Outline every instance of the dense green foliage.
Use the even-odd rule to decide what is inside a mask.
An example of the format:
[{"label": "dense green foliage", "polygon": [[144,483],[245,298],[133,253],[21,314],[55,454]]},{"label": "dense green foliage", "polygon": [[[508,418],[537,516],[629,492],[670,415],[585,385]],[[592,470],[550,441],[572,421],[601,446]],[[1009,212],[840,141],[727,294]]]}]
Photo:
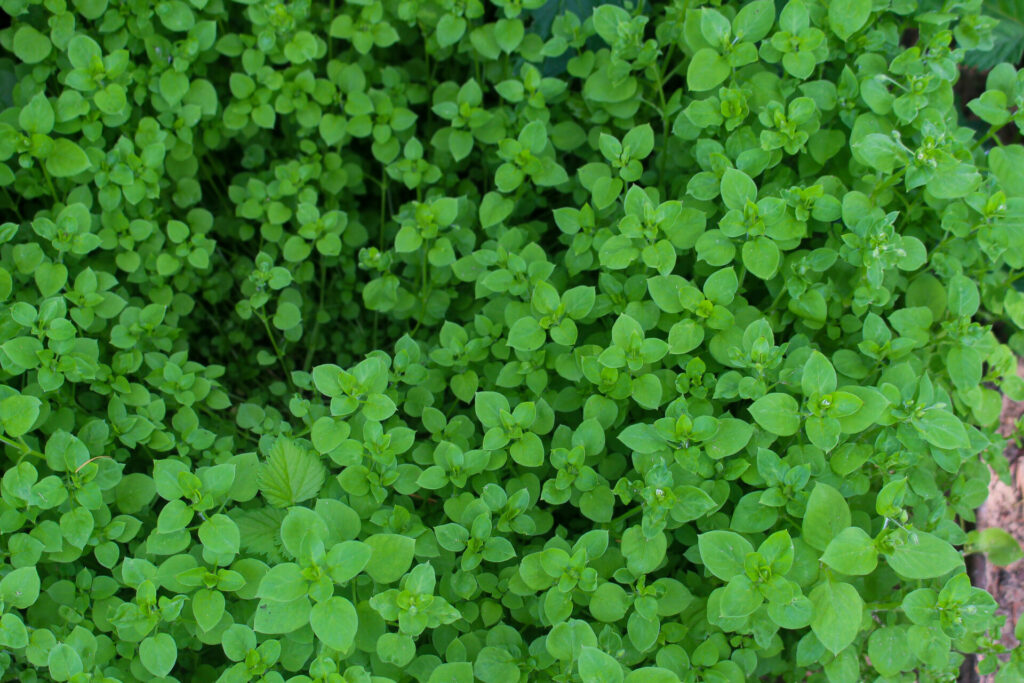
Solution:
[{"label": "dense green foliage", "polygon": [[987,70],[1004,61],[1019,65],[1024,58],[1024,0],[983,0],[982,9],[991,21],[992,35],[991,43],[969,51],[965,56],[965,65]]},{"label": "dense green foliage", "polygon": [[1024,127],[1024,77],[1007,63],[994,69],[981,98],[960,104],[953,91],[965,52],[991,49],[994,22],[980,15],[981,0],[800,0],[591,6],[590,1],[482,0],[0,0],[12,23],[0,33],[0,326],[0,681],[109,681],[530,682],[951,681],[967,657],[1005,682],[1024,680],[1024,651],[1004,651],[994,599],[969,584],[963,556],[980,551],[1002,565],[1021,557],[1017,542],[999,530],[970,530],[992,469],[1005,474],[999,391],[1024,399],[1014,353],[1024,351],[1024,298],[1010,283],[1024,275],[1024,149],[995,135],[1004,126]]}]

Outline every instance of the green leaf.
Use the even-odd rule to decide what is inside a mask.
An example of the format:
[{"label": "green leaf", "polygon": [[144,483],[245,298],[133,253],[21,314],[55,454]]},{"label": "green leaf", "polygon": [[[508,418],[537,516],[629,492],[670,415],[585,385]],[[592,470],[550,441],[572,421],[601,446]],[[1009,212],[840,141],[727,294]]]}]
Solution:
[{"label": "green leaf", "polygon": [[344,584],[348,582],[365,569],[371,558],[373,551],[371,547],[365,543],[359,541],[347,540],[333,546],[328,554],[327,562],[332,579],[339,584]]},{"label": "green leaf", "polygon": [[666,441],[648,424],[635,424],[627,427],[618,435],[618,439],[631,450],[643,454],[655,453],[666,448]]},{"label": "green leaf", "polygon": [[700,326],[698,322],[688,319],[684,319],[673,325],[669,332],[668,341],[670,353],[680,355],[687,353],[698,347],[704,339],[705,333],[704,328]]},{"label": "green leaf", "polygon": [[[1024,180],[1018,170],[1024,165],[1024,146],[1018,145],[1008,145],[1004,147],[996,147],[989,152],[989,166],[1000,186],[1010,197],[1024,197]],[[1024,50],[1024,23],[1021,23],[1021,45]]]},{"label": "green leaf", "polygon": [[856,589],[848,583],[825,581],[814,588],[809,596],[813,606],[813,613],[810,625],[812,630],[822,644],[832,653],[839,653],[852,643],[860,629],[864,604]]},{"label": "green leaf", "polygon": [[673,671],[666,668],[649,666],[634,669],[627,674],[625,679],[625,683],[679,683],[680,677]]},{"label": "green leaf", "polygon": [[67,681],[83,671],[84,667],[80,656],[76,650],[66,643],[58,643],[48,652],[47,663],[50,675],[55,681]]},{"label": "green leaf", "polygon": [[39,399],[33,396],[15,395],[0,400],[0,421],[7,435],[17,438],[27,433],[38,419],[42,403]]},{"label": "green leaf", "polygon": [[307,544],[325,541],[330,531],[323,517],[310,509],[298,506],[290,508],[280,526],[280,537],[283,544],[288,553],[297,558],[304,558],[310,551]]},{"label": "green leaf", "polygon": [[753,583],[747,576],[741,574],[732,578],[725,587],[720,602],[720,609],[721,615],[727,618],[741,618],[749,616],[764,602],[764,598]]},{"label": "green leaf", "polygon": [[458,41],[465,32],[467,24],[466,20],[462,17],[451,14],[444,14],[441,18],[437,25],[436,34],[438,42],[442,47],[452,45]]},{"label": "green leaf", "polygon": [[522,21],[515,19],[500,19],[495,25],[495,36],[498,43],[502,50],[507,53],[512,53],[519,45],[522,41],[525,33]]},{"label": "green leaf", "polygon": [[893,551],[885,553],[885,558],[891,568],[901,577],[909,579],[927,579],[940,577],[963,567],[965,562],[959,552],[946,541],[926,532],[911,530]]},{"label": "green leaf", "polygon": [[775,3],[771,0],[754,0],[744,4],[737,13],[732,23],[732,31],[740,40],[755,42],[764,39],[770,32],[775,20]]},{"label": "green leaf", "polygon": [[274,601],[262,600],[257,607],[254,620],[253,628],[256,632],[270,635],[291,633],[306,626],[309,622],[311,610],[311,604],[308,598],[303,595],[290,601]]},{"label": "green leaf", "polygon": [[781,261],[781,253],[776,243],[772,240],[763,236],[759,236],[751,240],[744,242],[741,251],[743,263],[750,273],[763,280],[768,280],[775,276]]},{"label": "green leaf", "polygon": [[592,629],[585,621],[574,619],[556,625],[550,630],[545,640],[545,645],[549,654],[559,660],[566,662],[574,662],[579,658],[583,647],[597,647],[597,639]]},{"label": "green leaf", "polygon": [[102,51],[98,43],[90,37],[82,33],[78,33],[67,43],[67,52],[69,60],[74,68],[79,69],[87,70],[92,66],[93,61],[102,58]]},{"label": "green leaf", "polygon": [[997,527],[989,527],[972,532],[969,538],[975,550],[986,554],[986,560],[997,566],[1007,566],[1024,557],[1020,544],[1014,537],[1004,530]]},{"label": "green leaf", "polygon": [[929,192],[940,199],[954,199],[964,197],[971,193],[981,182],[982,178],[974,166],[965,163],[947,162],[939,165],[929,179],[926,186]]},{"label": "green leaf", "polygon": [[607,623],[615,623],[624,617],[630,607],[631,603],[624,589],[615,583],[608,582],[600,585],[591,597],[589,609],[593,617],[599,621]]},{"label": "green leaf", "polygon": [[177,660],[178,649],[174,639],[169,634],[160,633],[143,640],[139,647],[140,660],[145,669],[158,678],[166,677],[174,667]]},{"label": "green leaf", "polygon": [[803,540],[811,547],[824,552],[834,538],[851,526],[851,517],[848,504],[840,492],[828,485],[820,482],[814,488],[809,496],[802,524]]},{"label": "green leaf", "polygon": [[622,143],[624,150],[628,150],[630,159],[642,160],[651,154],[654,147],[654,131],[650,124],[644,124],[632,128],[623,138]]},{"label": "green leaf", "polygon": [[23,25],[15,32],[13,40],[13,51],[19,60],[27,64],[36,64],[41,62],[49,56],[52,46],[48,37],[29,25]]},{"label": "green leaf", "polygon": [[509,330],[508,341],[508,345],[513,348],[523,351],[533,351],[539,349],[544,343],[546,339],[546,333],[540,326],[536,319],[529,317],[524,317],[516,321]]},{"label": "green leaf", "polygon": [[343,597],[334,596],[315,605],[310,612],[310,623],[314,633],[319,640],[327,646],[340,652],[347,652],[352,645],[359,626],[358,617],[356,610],[352,603]]},{"label": "green leaf", "polygon": [[774,526],[778,519],[777,509],[760,504],[760,499],[762,494],[758,492],[752,492],[742,497],[734,507],[730,524],[730,529],[743,533],[760,533]]},{"label": "green leaf", "polygon": [[770,393],[760,398],[752,404],[749,409],[752,417],[761,427],[770,433],[780,436],[791,436],[800,430],[800,421],[799,406],[795,398],[787,394],[779,393]]},{"label": "green leaf", "polygon": [[618,35],[620,25],[629,23],[630,14],[620,6],[612,4],[601,4],[593,8],[593,23],[594,29],[603,40],[610,45],[614,44]]},{"label": "green leaf", "polygon": [[225,611],[226,602],[223,592],[207,589],[201,589],[192,596],[192,609],[197,625],[204,631],[211,631],[220,621]]},{"label": "green leaf", "polygon": [[874,571],[877,565],[877,557],[878,553],[870,536],[859,527],[849,527],[838,534],[830,541],[821,558],[823,562],[839,572],[849,575],[867,575]]},{"label": "green leaf", "polygon": [[754,551],[753,546],[742,536],[736,533],[728,531],[717,530],[698,535],[698,546],[702,563],[715,576],[723,580],[727,581],[743,573],[747,555]]},{"label": "green leaf", "polygon": [[195,24],[195,18],[191,10],[186,3],[181,0],[165,0],[156,5],[156,13],[165,27],[171,31],[180,32],[184,32],[190,30]]},{"label": "green leaf", "polygon": [[372,554],[365,568],[366,573],[378,584],[394,583],[402,577],[412,564],[415,548],[415,541],[412,537],[395,534],[384,533],[372,535],[366,538],[364,542],[372,550]]},{"label": "green leaf", "polygon": [[892,173],[893,169],[903,158],[904,152],[897,142],[891,136],[878,133],[871,133],[853,143],[852,148],[855,155],[865,164],[885,174]]},{"label": "green leaf", "polygon": [[726,170],[722,177],[720,191],[723,202],[730,209],[743,210],[747,202],[755,201],[757,194],[757,187],[751,178],[742,171],[730,168]]},{"label": "green leaf", "polygon": [[894,677],[903,671],[911,670],[915,666],[914,648],[907,646],[910,639],[907,626],[900,625],[883,627],[873,632],[868,640],[868,655],[871,660],[872,666],[884,676]]},{"label": "green leaf", "polygon": [[719,12],[710,8],[704,8],[700,14],[700,27],[701,33],[705,41],[713,46],[719,46],[728,43],[730,36],[730,25],[727,19]]},{"label": "green leaf", "polygon": [[539,437],[535,434],[527,432],[522,438],[513,442],[509,448],[510,455],[515,462],[525,467],[539,467],[544,464],[544,447]]},{"label": "green leaf", "polygon": [[394,666],[404,667],[415,657],[415,643],[409,635],[384,633],[377,641],[376,651],[381,660]]},{"label": "green leaf", "polygon": [[172,104],[178,104],[187,93],[190,85],[187,76],[177,72],[169,70],[160,75],[159,86],[161,95]]},{"label": "green leaf", "polygon": [[837,375],[830,361],[819,351],[813,351],[804,366],[801,381],[802,394],[809,397],[817,394],[827,394],[833,392],[837,385]]},{"label": "green leaf", "polygon": [[51,132],[55,122],[53,109],[47,97],[42,93],[37,93],[19,113],[18,121],[22,129],[28,133],[33,133],[45,135]]},{"label": "green leaf", "polygon": [[29,643],[29,636],[26,628],[20,617],[12,613],[7,613],[0,616],[0,646],[17,649],[26,647]]},{"label": "green leaf", "polygon": [[830,28],[841,40],[845,41],[867,23],[872,9],[872,0],[845,0],[841,2],[831,2],[828,6],[828,19]]},{"label": "green leaf", "polygon": [[621,665],[611,656],[595,647],[583,647],[578,662],[580,680],[584,683],[622,683],[624,679]]},{"label": "green leaf", "polygon": [[980,299],[978,287],[973,281],[965,276],[957,274],[951,277],[947,287],[948,298],[947,303],[950,312],[957,316],[969,317],[976,313],[980,305]]},{"label": "green leaf", "polygon": [[827,452],[836,447],[842,430],[842,426],[838,419],[830,417],[809,416],[805,421],[805,431],[810,442],[822,450]]},{"label": "green leaf", "polygon": [[688,66],[686,80],[688,87],[691,91],[700,92],[709,90],[719,85],[729,77],[731,70],[728,61],[711,48],[701,48],[693,56]]},{"label": "green leaf", "polygon": [[946,410],[937,408],[930,408],[920,415],[915,415],[911,421],[913,425],[921,435],[932,445],[941,448],[967,448],[970,444],[966,431],[961,421],[951,413]]},{"label": "green leaf", "polygon": [[351,430],[348,424],[339,419],[328,416],[320,417],[314,424],[310,437],[315,449],[322,454],[328,454],[340,446],[343,441],[349,437]]},{"label": "green leaf", "polygon": [[213,553],[225,555],[234,555],[239,552],[240,544],[240,532],[234,521],[225,514],[216,514],[201,523],[198,532],[199,537],[203,544],[205,549]]},{"label": "green leaf", "polygon": [[642,341],[644,337],[644,332],[642,327],[638,321],[626,314],[619,315],[612,327],[611,334],[613,344],[624,350],[632,348],[632,343]]},{"label": "green leaf", "polygon": [[75,143],[65,138],[59,138],[54,141],[52,149],[47,157],[45,162],[46,170],[55,178],[64,178],[77,175],[91,168],[91,163],[84,150]]},{"label": "green leaf", "polygon": [[270,602],[290,602],[305,595],[307,591],[307,583],[300,566],[294,563],[289,562],[274,565],[262,578],[257,589],[256,595]]},{"label": "green leaf", "polygon": [[568,289],[562,296],[562,302],[565,306],[566,314],[575,320],[580,320],[586,317],[590,313],[594,306],[596,298],[596,292],[594,287],[590,286],[579,286]]},{"label": "green leaf", "polygon": [[83,548],[91,536],[95,526],[95,522],[91,512],[81,507],[76,507],[62,515],[59,524],[62,535],[69,545],[79,548]]},{"label": "green leaf", "polygon": [[39,597],[40,589],[40,579],[35,566],[16,568],[0,579],[0,595],[3,599],[4,604],[17,609],[26,609],[34,604]]},{"label": "green leaf", "polygon": [[450,662],[441,664],[434,668],[431,673],[427,683],[474,683],[473,665],[468,662]]},{"label": "green leaf", "polygon": [[693,486],[683,486],[678,488],[676,492],[679,498],[671,513],[673,518],[679,522],[687,522],[701,518],[718,507],[717,503],[703,490]]},{"label": "green leaf", "polygon": [[627,561],[627,567],[633,574],[638,576],[652,572],[660,565],[665,556],[667,545],[667,540],[665,534],[659,533],[652,538],[646,538],[639,526],[633,526],[626,530],[622,538],[621,550]]},{"label": "green leaf", "polygon": [[505,220],[512,212],[515,206],[515,202],[493,191],[484,195],[479,208],[479,219],[483,228],[489,228]]},{"label": "green leaf", "polygon": [[703,444],[704,449],[709,457],[718,460],[737,453],[749,443],[753,435],[754,430],[752,424],[736,419],[728,418],[719,420],[718,430],[712,438]]},{"label": "green leaf", "polygon": [[502,394],[495,392],[478,392],[475,397],[474,403],[475,413],[482,426],[489,428],[499,427],[502,424],[500,414],[502,411],[509,412],[510,408],[508,400]]}]

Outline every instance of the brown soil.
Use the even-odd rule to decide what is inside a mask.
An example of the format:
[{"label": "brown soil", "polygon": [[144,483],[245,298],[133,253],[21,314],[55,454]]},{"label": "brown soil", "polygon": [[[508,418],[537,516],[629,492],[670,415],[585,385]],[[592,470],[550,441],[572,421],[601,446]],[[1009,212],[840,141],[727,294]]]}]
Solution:
[{"label": "brown soil", "polygon": [[[1000,527],[1020,541],[1024,540],[1024,456],[1024,452],[1015,442],[1010,441],[1005,452],[1009,462],[1011,484],[1007,485],[993,475],[989,487],[989,498],[977,512],[977,528]],[[1002,640],[1010,648],[1018,643],[1013,635],[1014,628],[1024,609],[1024,559],[1006,567],[1000,567],[987,563],[981,555],[972,556],[971,569],[974,584],[989,591],[1000,605],[998,613],[1008,615],[1003,629]],[[1015,424],[1024,413],[1024,402],[1014,402],[1004,396],[1000,427],[1000,433],[1008,438],[1013,432]],[[966,672],[961,680],[991,683],[993,676],[978,676],[975,671]],[[1024,360],[1018,366],[1018,372],[1024,376]]]}]

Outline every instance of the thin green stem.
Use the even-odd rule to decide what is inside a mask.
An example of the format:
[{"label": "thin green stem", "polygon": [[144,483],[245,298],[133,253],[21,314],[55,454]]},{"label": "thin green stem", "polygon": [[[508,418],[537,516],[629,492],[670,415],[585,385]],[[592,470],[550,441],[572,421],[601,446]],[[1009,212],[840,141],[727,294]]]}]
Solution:
[{"label": "thin green stem", "polygon": [[[421,282],[422,292],[427,292],[428,287],[427,250],[425,242],[421,249]],[[426,299],[426,295],[424,293],[424,303]]]},{"label": "thin green stem", "polygon": [[45,458],[44,454],[32,448],[26,443],[22,437],[18,437],[16,442],[0,436],[0,442],[5,444],[20,451],[20,454],[17,460],[18,464],[28,455],[33,455],[41,458]]},{"label": "thin green stem", "polygon": [[884,191],[896,185],[902,178],[905,174],[908,166],[905,166],[891,176],[884,182],[876,187],[870,194],[870,198],[874,199]]},{"label": "thin green stem", "polygon": [[263,324],[276,356],[284,373],[287,383],[294,389],[296,388],[293,382],[283,353],[277,342],[274,334],[267,318],[262,312],[257,314]]},{"label": "thin green stem", "polygon": [[[658,167],[659,186],[665,182],[665,164],[668,153],[669,129],[666,98],[664,91],[664,81],[661,71],[661,67],[656,63],[652,66],[655,70],[660,107],[659,108],[659,113],[662,124],[662,131],[663,135],[662,148],[659,152],[657,161]],[[662,187],[662,198],[664,198],[665,193]]]},{"label": "thin green stem", "polygon": [[321,323],[320,319],[325,309],[326,279],[326,273],[327,269],[324,261],[321,257],[320,264],[320,277],[319,281],[320,291],[319,302],[317,311],[314,322],[314,325],[303,366],[304,371],[308,372],[311,367],[318,339]]},{"label": "thin green stem", "polygon": [[59,203],[58,197],[52,178],[46,169],[44,164],[40,163],[40,169],[41,169],[49,189],[50,194],[52,198],[55,203]]},{"label": "thin green stem", "polygon": [[[982,146],[986,142],[996,136],[997,134],[1007,123],[997,125],[993,124],[982,138],[978,139],[971,148],[972,153]],[[996,138],[997,143],[1002,147],[1002,143]]]},{"label": "thin green stem", "polygon": [[421,247],[420,251],[421,279],[421,313],[410,335],[414,335],[421,326],[426,316],[429,299],[432,292],[428,277],[428,262],[427,260],[428,246],[425,242]]},{"label": "thin green stem", "polygon": [[387,197],[388,185],[385,169],[382,166],[381,173],[381,177],[380,181],[381,193],[379,211],[379,250],[384,251],[384,229],[386,218]]},{"label": "thin green stem", "polygon": [[[475,50],[470,50],[473,64],[473,73],[477,83],[483,87],[483,82],[482,71],[477,51]],[[467,33],[469,33],[471,29],[467,27]],[[427,86],[431,85],[429,82]]]},{"label": "thin green stem", "polygon": [[225,194],[225,190],[222,190],[211,171],[209,170],[209,166],[205,165],[203,167],[205,175],[208,181],[208,185],[212,188],[219,199],[225,204],[230,204]]},{"label": "thin green stem", "polygon": [[[333,57],[333,39],[329,35],[327,40],[328,48],[328,63]],[[328,21],[332,21],[336,14],[335,7],[335,0],[330,0],[330,9],[328,17]]]},{"label": "thin green stem", "polygon": [[688,64],[688,60],[683,60],[678,64],[665,76],[664,81],[666,82],[676,75],[682,68]]},{"label": "thin green stem", "polygon": [[[665,68],[670,65],[676,49],[676,44],[673,42],[669,47],[667,52],[663,63]],[[663,86],[668,80],[668,76],[661,81]],[[664,69],[659,69],[660,72]],[[669,74],[673,73],[670,70]]]},{"label": "thin green stem", "polygon": [[788,292],[788,290],[784,284],[778,292],[769,305],[769,311],[774,311],[783,298]]},{"label": "thin green stem", "polygon": [[18,218],[19,223],[24,221],[24,218],[21,213],[16,202],[6,187],[2,187],[4,194],[10,203],[10,208]]},{"label": "thin green stem", "polygon": [[[388,182],[384,167],[381,167],[381,173],[380,186],[381,190],[379,214],[379,250],[383,253],[385,246],[385,227],[387,203]],[[379,320],[379,312],[374,310],[372,341],[373,348],[377,348],[378,344]]]},{"label": "thin green stem", "polygon": [[614,526],[621,522],[622,522],[635,516],[643,511],[643,505],[636,507],[629,510],[612,519],[609,525]]}]

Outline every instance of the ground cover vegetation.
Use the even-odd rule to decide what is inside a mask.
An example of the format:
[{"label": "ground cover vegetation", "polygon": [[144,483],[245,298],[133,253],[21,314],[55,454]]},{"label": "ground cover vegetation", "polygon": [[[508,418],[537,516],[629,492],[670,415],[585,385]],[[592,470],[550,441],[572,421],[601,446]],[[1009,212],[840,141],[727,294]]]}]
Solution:
[{"label": "ground cover vegetation", "polygon": [[1024,680],[1024,653],[1002,646],[995,600],[969,583],[965,555],[1009,564],[1021,551],[1005,532],[971,530],[992,469],[1004,475],[999,394],[1024,399],[1015,356],[1024,351],[1024,296],[1012,285],[1024,271],[1024,77],[1008,62],[990,66],[983,94],[963,103],[954,90],[965,55],[986,55],[1001,24],[983,14],[980,0],[813,0],[615,4],[530,0],[0,0],[9,21],[0,36],[0,386],[0,680],[385,683],[860,681],[953,681],[964,663],[1008,681]]}]

